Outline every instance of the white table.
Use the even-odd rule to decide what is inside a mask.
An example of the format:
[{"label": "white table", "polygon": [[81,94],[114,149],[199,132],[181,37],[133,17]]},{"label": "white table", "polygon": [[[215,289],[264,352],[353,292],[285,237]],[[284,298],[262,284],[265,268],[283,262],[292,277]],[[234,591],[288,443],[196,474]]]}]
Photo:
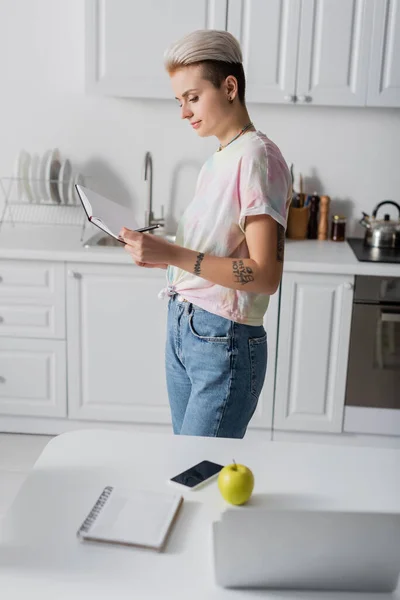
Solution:
[{"label": "white table", "polygon": [[[185,437],[100,430],[84,430],[59,435],[48,444],[22,487],[5,519],[0,548],[0,596],[6,600],[23,599],[57,600],[154,599],[195,600],[232,599],[236,600],[265,598],[278,599],[348,598],[361,600],[362,594],[276,592],[257,590],[225,590],[216,586],[214,579],[211,538],[211,521],[218,518],[225,505],[214,482],[200,491],[184,492],[185,502],[165,551],[159,554],[148,550],[78,542],[75,532],[105,484],[129,486],[157,490],[172,489],[166,479],[205,458],[225,464],[234,459],[252,468],[256,483],[252,502],[273,507],[305,507],[400,512],[400,450],[271,442]],[[382,594],[373,594],[368,599],[388,598]]]}]

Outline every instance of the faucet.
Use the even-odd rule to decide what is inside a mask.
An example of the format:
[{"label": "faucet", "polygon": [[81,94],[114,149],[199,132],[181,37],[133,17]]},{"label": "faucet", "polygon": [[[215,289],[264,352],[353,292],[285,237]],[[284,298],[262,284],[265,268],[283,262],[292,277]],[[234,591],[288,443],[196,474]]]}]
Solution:
[{"label": "faucet", "polygon": [[145,157],[145,166],[144,177],[145,181],[149,180],[148,193],[147,209],[145,213],[145,226],[148,227],[153,225],[158,224],[162,227],[166,226],[165,225],[164,212],[164,206],[161,207],[161,218],[154,218],[152,206],[152,199],[153,177],[153,165],[151,153],[147,150]]}]

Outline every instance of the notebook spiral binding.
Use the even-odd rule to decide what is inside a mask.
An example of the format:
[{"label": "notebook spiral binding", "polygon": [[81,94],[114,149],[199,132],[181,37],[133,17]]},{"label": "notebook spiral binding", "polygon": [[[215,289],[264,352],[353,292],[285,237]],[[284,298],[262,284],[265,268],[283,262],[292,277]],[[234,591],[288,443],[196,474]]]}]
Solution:
[{"label": "notebook spiral binding", "polygon": [[100,513],[103,507],[107,501],[112,492],[114,488],[111,486],[106,486],[93,507],[76,534],[79,536],[88,532]]}]

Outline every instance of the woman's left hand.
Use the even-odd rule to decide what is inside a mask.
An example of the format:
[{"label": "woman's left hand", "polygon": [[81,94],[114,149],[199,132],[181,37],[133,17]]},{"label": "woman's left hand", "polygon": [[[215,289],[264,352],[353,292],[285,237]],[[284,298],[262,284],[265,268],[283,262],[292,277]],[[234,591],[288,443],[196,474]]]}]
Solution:
[{"label": "woman's left hand", "polygon": [[124,249],[129,253],[135,262],[144,263],[161,263],[170,264],[174,247],[173,244],[155,235],[133,231],[123,227],[119,234],[125,243]]}]

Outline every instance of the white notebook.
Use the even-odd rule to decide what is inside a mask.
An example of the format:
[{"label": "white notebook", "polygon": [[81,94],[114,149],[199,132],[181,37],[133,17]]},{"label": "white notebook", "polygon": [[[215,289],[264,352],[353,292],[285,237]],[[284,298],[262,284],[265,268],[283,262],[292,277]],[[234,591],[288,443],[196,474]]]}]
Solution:
[{"label": "white notebook", "polygon": [[138,229],[133,211],[83,186],[76,184],[75,187],[87,217],[90,222],[115,239],[122,242],[117,236],[123,227],[140,232],[148,231],[159,227],[155,225]]},{"label": "white notebook", "polygon": [[178,494],[162,493],[138,490],[120,491],[111,486],[106,486],[76,534],[80,540],[98,541],[126,545],[139,546],[161,551],[164,547],[179,509],[183,502],[183,497]]}]

